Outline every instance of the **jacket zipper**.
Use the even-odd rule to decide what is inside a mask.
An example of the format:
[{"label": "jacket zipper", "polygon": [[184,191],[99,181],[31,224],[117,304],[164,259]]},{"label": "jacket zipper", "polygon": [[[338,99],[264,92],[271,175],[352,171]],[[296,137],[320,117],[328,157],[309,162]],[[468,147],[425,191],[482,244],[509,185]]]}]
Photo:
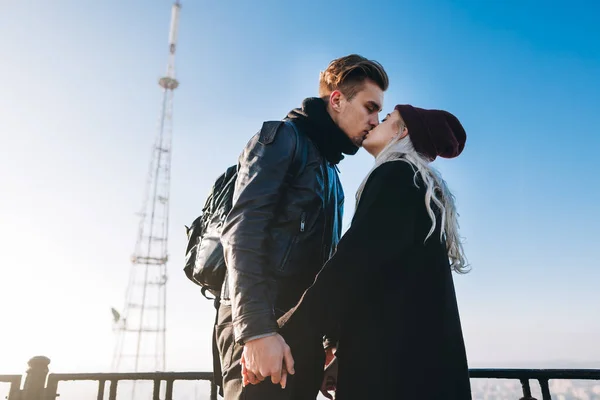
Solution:
[{"label": "jacket zipper", "polygon": [[[283,271],[286,264],[288,260],[291,250],[298,240],[298,234],[294,235],[289,244],[287,248],[282,262],[279,268],[279,271]],[[302,212],[300,222],[300,231],[301,233],[305,231],[306,219],[306,212]]]},{"label": "jacket zipper", "polygon": [[329,259],[327,252],[327,237],[329,222],[328,220],[329,194],[330,189],[329,184],[329,168],[327,159],[323,159],[324,173],[324,217],[324,227],[322,241],[322,259],[324,263]]},{"label": "jacket zipper", "polygon": [[300,228],[300,232],[304,232],[305,230],[306,216],[306,212],[303,212],[301,215]]}]

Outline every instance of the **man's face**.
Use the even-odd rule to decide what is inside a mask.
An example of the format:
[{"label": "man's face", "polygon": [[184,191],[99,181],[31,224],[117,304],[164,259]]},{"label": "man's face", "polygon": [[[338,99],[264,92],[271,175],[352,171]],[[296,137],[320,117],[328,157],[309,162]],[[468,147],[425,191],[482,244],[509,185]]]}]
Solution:
[{"label": "man's face", "polygon": [[337,125],[343,130],[356,146],[361,147],[364,139],[370,130],[379,124],[378,114],[382,108],[384,95],[382,89],[371,80],[366,80],[363,84],[362,88],[350,101],[339,91],[333,92],[330,98],[330,102],[334,112],[332,116]]}]

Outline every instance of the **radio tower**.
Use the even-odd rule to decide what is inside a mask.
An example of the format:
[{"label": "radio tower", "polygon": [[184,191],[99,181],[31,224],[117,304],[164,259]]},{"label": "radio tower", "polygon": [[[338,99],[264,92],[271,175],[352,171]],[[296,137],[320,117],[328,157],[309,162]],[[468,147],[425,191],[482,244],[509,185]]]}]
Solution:
[{"label": "radio tower", "polygon": [[[156,140],[152,148],[150,164],[134,253],[131,259],[130,273],[124,308],[121,314],[113,308],[114,327],[117,335],[112,366],[113,371],[134,372],[166,370],[166,291],[167,277],[170,174],[172,133],[172,111],[174,90],[178,87],[178,82],[175,78],[175,58],[179,16],[181,6],[179,0],[172,5],[172,13],[169,40],[169,56],[166,75],[158,80],[163,93]],[[132,388],[135,394],[135,383]]]}]

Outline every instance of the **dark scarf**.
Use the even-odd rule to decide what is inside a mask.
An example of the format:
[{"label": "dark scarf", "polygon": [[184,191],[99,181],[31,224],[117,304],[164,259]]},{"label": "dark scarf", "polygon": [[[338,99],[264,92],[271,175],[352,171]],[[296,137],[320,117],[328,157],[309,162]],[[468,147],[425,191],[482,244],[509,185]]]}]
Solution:
[{"label": "dark scarf", "polygon": [[325,101],[320,98],[308,98],[303,101],[301,110],[297,108],[292,110],[288,113],[287,118],[291,120],[297,125],[298,129],[305,133],[313,142],[325,158],[333,164],[337,164],[344,158],[343,154],[352,155],[356,154],[359,149],[335,123],[327,111]]}]

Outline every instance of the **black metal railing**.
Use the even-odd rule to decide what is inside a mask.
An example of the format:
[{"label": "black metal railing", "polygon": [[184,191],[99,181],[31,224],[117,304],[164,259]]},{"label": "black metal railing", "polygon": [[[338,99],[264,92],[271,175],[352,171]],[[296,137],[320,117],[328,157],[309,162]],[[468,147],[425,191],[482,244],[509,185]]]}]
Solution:
[{"label": "black metal railing", "polygon": [[[109,400],[116,400],[118,384],[123,381],[148,381],[153,382],[153,400],[173,400],[173,387],[175,381],[210,381],[210,400],[217,400],[217,389],[214,383],[212,372],[152,372],[130,373],[49,373],[50,358],[39,356],[31,359],[28,363],[29,367],[26,374],[23,389],[21,389],[21,375],[0,375],[0,382],[9,383],[10,387],[7,400],[55,400],[59,397],[58,388],[59,382],[74,381],[98,381],[97,400],[104,400],[107,383],[109,383]],[[164,399],[160,398],[162,388],[164,388]]]},{"label": "black metal railing", "polygon": [[551,396],[549,388],[549,380],[600,380],[600,370],[596,369],[470,369],[470,378],[475,379],[479,378],[486,379],[500,379],[519,380],[522,387],[523,397],[519,400],[537,400],[532,397],[530,382],[532,380],[537,380],[539,384],[543,400],[551,400]]},{"label": "black metal railing", "polygon": [[213,383],[213,374],[206,372],[156,372],[154,373],[84,373],[62,374],[52,374],[48,375],[47,386],[45,390],[45,400],[53,400],[57,398],[58,394],[58,383],[62,381],[97,381],[98,385],[97,400],[104,400],[105,395],[106,383],[110,383],[109,390],[109,400],[116,400],[118,384],[121,381],[149,381],[153,382],[153,393],[152,400],[163,400],[160,396],[163,382],[166,384],[164,400],[168,400],[173,400],[173,385],[175,381],[211,381],[211,400],[217,400],[217,392],[216,387]]},{"label": "black metal railing", "polygon": [[14,397],[15,399],[19,396],[21,389],[20,391],[21,383],[21,375],[0,375],[0,383],[9,383],[10,385],[9,393],[7,398],[12,400]]},{"label": "black metal railing", "polygon": [[[48,373],[50,360],[45,357],[34,357],[29,361],[29,365],[22,390],[21,385],[22,375],[0,375],[0,382],[11,384],[7,400],[56,400],[59,395],[58,390],[58,382],[71,381],[98,381],[97,400],[103,400],[106,392],[106,384],[109,383],[109,400],[116,400],[118,384],[122,381],[148,381],[153,382],[153,400],[160,400],[162,387],[165,383],[164,400],[173,400],[173,387],[175,381],[209,381],[211,385],[210,394],[210,400],[217,400],[217,389],[213,381],[213,374],[208,372],[166,372],[144,373],[86,373],[64,374]],[[518,400],[537,400],[532,397],[530,381],[538,381],[542,396],[542,400],[551,400],[549,385],[550,380],[600,380],[600,369],[470,369],[470,375],[472,379],[496,379],[517,380],[521,382],[523,396]]]}]

